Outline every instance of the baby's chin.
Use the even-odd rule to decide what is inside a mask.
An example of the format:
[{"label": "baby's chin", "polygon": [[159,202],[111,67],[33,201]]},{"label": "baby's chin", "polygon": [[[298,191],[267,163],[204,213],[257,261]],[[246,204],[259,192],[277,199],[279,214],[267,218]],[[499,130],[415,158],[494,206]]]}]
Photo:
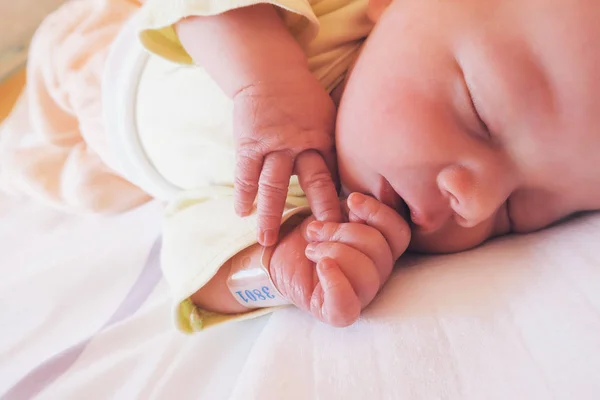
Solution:
[{"label": "baby's chin", "polygon": [[433,238],[421,235],[417,232],[413,232],[411,242],[407,250],[414,253],[429,254],[450,254],[468,250],[477,246],[483,242],[483,240],[476,243],[469,244],[457,243],[451,238],[441,238],[439,237]]},{"label": "baby's chin", "polygon": [[415,253],[432,254],[445,254],[461,252],[475,248],[483,243],[491,237],[488,229],[474,228],[463,228],[456,225],[451,227],[447,227],[434,232],[424,232],[418,227],[411,228],[411,241],[408,250]]}]

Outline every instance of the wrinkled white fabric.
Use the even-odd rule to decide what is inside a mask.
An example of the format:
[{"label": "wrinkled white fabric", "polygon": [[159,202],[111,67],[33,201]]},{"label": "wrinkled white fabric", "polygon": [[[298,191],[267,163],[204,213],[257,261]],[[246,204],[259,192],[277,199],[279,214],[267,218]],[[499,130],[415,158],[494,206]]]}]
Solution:
[{"label": "wrinkled white fabric", "polygon": [[[294,309],[281,310],[268,317],[216,327],[190,338],[175,331],[169,319],[171,300],[164,280],[149,283],[139,279],[146,268],[146,258],[158,232],[161,207],[154,203],[128,214],[107,218],[66,216],[37,206],[0,198],[0,266],[3,277],[0,287],[0,397],[42,363],[50,359],[43,373],[59,368],[58,377],[46,383],[38,379],[39,399],[104,399],[109,398],[194,399],[282,399],[342,398],[479,400],[484,399],[562,399],[595,400],[600,390],[600,255],[596,240],[600,235],[600,215],[592,215],[534,235],[504,239],[463,254],[407,260],[398,268],[377,300],[356,325],[346,329],[331,328]],[[120,307],[128,303],[133,286],[149,295],[136,312],[107,328],[102,329]],[[74,363],[63,372],[55,356],[92,337]]]}]

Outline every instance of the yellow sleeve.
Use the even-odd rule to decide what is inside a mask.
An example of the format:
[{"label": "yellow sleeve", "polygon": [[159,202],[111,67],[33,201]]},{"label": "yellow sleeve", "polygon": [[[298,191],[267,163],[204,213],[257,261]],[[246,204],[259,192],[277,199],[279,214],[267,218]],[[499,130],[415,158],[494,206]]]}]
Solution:
[{"label": "yellow sleeve", "polygon": [[[237,216],[233,211],[233,189],[229,187],[211,187],[204,189],[186,192],[171,203],[167,209],[164,222],[161,261],[164,276],[171,289],[175,302],[173,314],[177,328],[186,333],[192,333],[224,322],[254,318],[271,312],[276,308],[255,310],[235,315],[225,315],[200,310],[189,300],[190,296],[204,286],[217,272],[225,262],[242,250],[256,243],[256,214],[243,218]],[[310,212],[304,195],[290,190],[283,217],[282,224],[294,215]]]},{"label": "yellow sleeve", "polygon": [[143,6],[140,16],[140,39],[145,48],[155,54],[174,62],[184,64],[191,64],[192,60],[181,44],[174,29],[174,24],[184,18],[192,16],[207,16],[220,14],[238,8],[260,4],[272,4],[280,8],[282,16],[290,29],[298,36],[311,38],[317,35],[319,22],[311,7],[310,0],[161,0],[148,0]]}]

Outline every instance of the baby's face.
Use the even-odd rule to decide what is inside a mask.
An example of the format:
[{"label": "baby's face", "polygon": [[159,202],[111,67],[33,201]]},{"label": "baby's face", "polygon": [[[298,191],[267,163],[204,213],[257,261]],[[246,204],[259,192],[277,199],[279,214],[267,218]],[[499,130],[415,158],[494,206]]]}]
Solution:
[{"label": "baby's face", "polygon": [[412,250],[429,252],[452,252],[470,248],[489,238],[511,232],[529,232],[542,228],[575,212],[600,208],[600,22],[600,2],[596,0],[497,0],[483,1],[395,0],[378,16],[386,0],[372,0],[372,16],[378,21],[350,75],[339,109],[337,140],[340,174],[344,190],[370,194],[403,213],[408,205],[413,227]]}]

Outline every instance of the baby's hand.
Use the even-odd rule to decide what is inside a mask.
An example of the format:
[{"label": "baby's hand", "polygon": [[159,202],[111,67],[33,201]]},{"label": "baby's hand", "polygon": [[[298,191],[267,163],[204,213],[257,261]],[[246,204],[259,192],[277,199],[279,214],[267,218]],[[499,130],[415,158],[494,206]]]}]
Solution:
[{"label": "baby's hand", "polygon": [[396,261],[405,252],[410,240],[410,230],[406,222],[393,210],[373,198],[355,193],[348,200],[352,223],[317,222],[312,218],[305,221],[297,228],[281,240],[274,253],[271,261],[270,274],[279,291],[290,301],[298,307],[311,313],[320,320],[334,326],[347,326],[356,321],[362,309],[370,303],[388,278]]},{"label": "baby's hand", "polygon": [[302,188],[306,194],[314,216],[320,221],[341,221],[341,212],[332,173],[336,171],[333,150],[333,137],[336,110],[332,100],[307,68],[303,67],[293,71],[288,70],[277,76],[250,86],[234,95],[234,129],[236,142],[235,211],[242,216],[249,215],[258,193],[258,242],[264,246],[274,245],[277,240],[291,175],[297,174]]}]

